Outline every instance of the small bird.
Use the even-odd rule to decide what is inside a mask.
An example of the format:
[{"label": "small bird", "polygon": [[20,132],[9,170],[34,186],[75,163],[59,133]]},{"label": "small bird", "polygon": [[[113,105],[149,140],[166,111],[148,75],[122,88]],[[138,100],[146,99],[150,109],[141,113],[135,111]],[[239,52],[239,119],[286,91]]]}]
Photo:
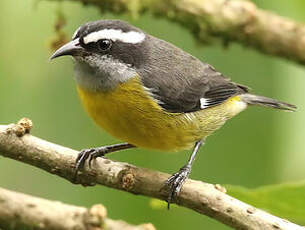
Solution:
[{"label": "small bird", "polygon": [[189,160],[178,172],[169,177],[165,184],[168,189],[168,206],[177,197],[185,181],[189,176],[195,157],[200,147],[208,136],[223,125],[229,119],[241,112],[249,105],[259,105],[284,110],[294,111],[296,106],[267,97],[250,94],[247,86],[235,83],[216,70],[210,65],[201,61],[177,47],[165,41],[148,34],[124,21],[116,20],[98,20],[100,21],[89,22],[79,27],[74,34],[71,41],[60,48],[52,55],[51,59],[67,55],[72,56],[75,61],[75,76],[78,92],[84,107],[96,123],[110,134],[126,143],[112,145],[82,150],[77,157],[75,175],[81,170],[87,160],[91,168],[91,161],[108,153],[136,147],[165,151],[175,151],[193,148]]}]

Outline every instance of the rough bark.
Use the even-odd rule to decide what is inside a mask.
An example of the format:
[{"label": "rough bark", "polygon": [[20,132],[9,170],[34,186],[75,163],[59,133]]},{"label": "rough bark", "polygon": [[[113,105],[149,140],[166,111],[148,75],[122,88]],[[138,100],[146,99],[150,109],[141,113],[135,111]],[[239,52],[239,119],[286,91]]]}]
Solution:
[{"label": "rough bark", "polygon": [[[78,152],[74,150],[51,143],[28,134],[31,125],[28,120],[22,120],[16,125],[0,126],[0,154],[7,157],[33,165],[46,171],[64,178],[74,183],[79,183],[88,186],[98,184],[132,193],[156,198],[166,200],[167,194],[164,188],[164,182],[170,176],[167,174],[138,167],[125,163],[112,161],[108,159],[99,158],[94,161],[91,170],[86,163],[83,173],[79,174],[77,182],[73,181],[75,161]],[[236,199],[227,195],[220,186],[193,180],[187,180],[182,189],[175,202],[177,204],[213,218],[236,229],[259,230],[263,229],[268,230],[280,229],[285,230],[304,230],[304,228],[255,208]]]},{"label": "rough bark", "polygon": [[145,224],[137,226],[132,225],[120,220],[114,220],[107,218],[106,208],[101,205],[95,205],[88,209],[84,207],[80,207],[66,204],[56,201],[52,201],[31,196],[20,193],[14,192],[1,188],[0,189],[0,229],[11,230],[29,229],[42,230],[100,230],[104,229],[111,230],[155,230],[152,224]]}]

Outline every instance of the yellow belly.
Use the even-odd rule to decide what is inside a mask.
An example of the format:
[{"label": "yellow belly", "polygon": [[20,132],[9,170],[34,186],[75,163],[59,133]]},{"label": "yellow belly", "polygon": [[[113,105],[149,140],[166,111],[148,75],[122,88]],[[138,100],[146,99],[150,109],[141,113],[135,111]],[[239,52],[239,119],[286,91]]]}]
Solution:
[{"label": "yellow belly", "polygon": [[243,109],[239,97],[233,97],[221,105],[191,113],[169,113],[163,110],[149,95],[142,86],[138,78],[133,78],[127,82],[121,84],[111,91],[107,92],[92,92],[84,89],[78,86],[78,92],[82,102],[86,110],[96,123],[112,135],[120,140],[128,142],[136,146],[151,149],[170,151],[189,148],[193,146],[194,142],[204,138],[223,125],[225,121],[239,112]]}]

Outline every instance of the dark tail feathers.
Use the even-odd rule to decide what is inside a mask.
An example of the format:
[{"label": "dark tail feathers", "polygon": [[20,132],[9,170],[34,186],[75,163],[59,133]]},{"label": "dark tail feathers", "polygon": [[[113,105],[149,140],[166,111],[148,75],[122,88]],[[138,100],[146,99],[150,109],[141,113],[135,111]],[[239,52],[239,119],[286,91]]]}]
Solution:
[{"label": "dark tail feathers", "polygon": [[294,105],[290,104],[273,99],[262,96],[260,96],[249,94],[243,94],[239,96],[243,99],[241,100],[251,105],[259,105],[261,106],[270,107],[283,110],[292,111],[294,111],[298,108]]}]

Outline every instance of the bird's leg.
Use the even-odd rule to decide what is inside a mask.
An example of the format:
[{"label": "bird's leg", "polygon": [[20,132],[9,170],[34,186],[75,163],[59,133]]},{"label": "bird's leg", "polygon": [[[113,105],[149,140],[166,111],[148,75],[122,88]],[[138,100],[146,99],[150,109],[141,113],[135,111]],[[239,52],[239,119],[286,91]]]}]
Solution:
[{"label": "bird's leg", "polygon": [[78,171],[82,169],[83,168],[86,161],[88,160],[89,166],[91,169],[91,164],[92,160],[98,157],[102,157],[107,154],[113,152],[131,148],[134,148],[135,146],[131,144],[127,143],[119,143],[121,144],[116,144],[112,145],[99,147],[95,148],[87,149],[82,150],[78,155],[77,159],[76,160],[75,172],[74,179],[76,180],[77,175]]},{"label": "bird's leg", "polygon": [[191,171],[191,168],[197,153],[200,147],[203,143],[202,139],[201,141],[196,141],[194,148],[190,157],[186,165],[181,168],[180,169],[177,173],[174,174],[166,180],[165,185],[169,188],[169,192],[167,200],[168,205],[168,209],[170,208],[170,204],[176,197],[179,193],[186,179],[188,178]]}]

